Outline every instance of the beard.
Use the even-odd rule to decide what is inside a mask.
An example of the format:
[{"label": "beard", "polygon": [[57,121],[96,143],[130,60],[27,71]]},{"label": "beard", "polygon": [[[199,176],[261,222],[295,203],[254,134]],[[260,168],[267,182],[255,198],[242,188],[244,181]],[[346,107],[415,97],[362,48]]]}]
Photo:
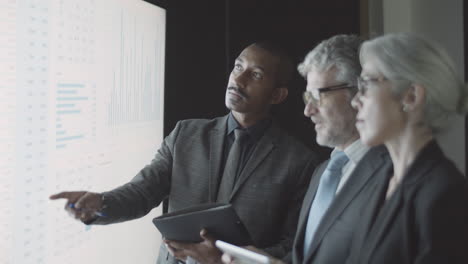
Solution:
[{"label": "beard", "polygon": [[345,123],[341,122],[341,125],[336,125],[330,128],[330,126],[324,127],[328,124],[321,124],[322,126],[316,132],[316,140],[319,145],[322,146],[333,148],[347,144],[352,140],[357,137],[358,134],[354,125],[354,122],[349,122]]}]

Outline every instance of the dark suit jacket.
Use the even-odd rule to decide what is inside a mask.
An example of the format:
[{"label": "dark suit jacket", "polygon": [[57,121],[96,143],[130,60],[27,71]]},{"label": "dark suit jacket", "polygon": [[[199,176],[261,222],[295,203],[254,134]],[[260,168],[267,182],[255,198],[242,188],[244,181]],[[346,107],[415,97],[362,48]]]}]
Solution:
[{"label": "dark suit jacket", "polygon": [[458,170],[452,162],[446,158],[435,141],[424,147],[408,170],[402,181],[388,201],[385,200],[389,178],[393,173],[391,168],[380,173],[378,186],[371,195],[368,209],[363,217],[362,224],[353,243],[352,253],[348,263],[380,263],[410,264],[423,263],[464,264],[468,263],[468,206],[468,191],[466,179]]},{"label": "dark suit jacket", "polygon": [[[146,214],[153,208],[159,205],[164,198],[169,197],[169,212],[204,203],[215,202],[222,172],[220,168],[227,124],[227,116],[209,120],[190,120],[180,121],[170,135],[166,137],[153,161],[147,166],[130,182],[108,193],[104,193],[107,207],[103,210],[109,217],[98,219],[97,224],[113,223],[137,218]],[[232,205],[250,233],[255,245],[278,257],[284,256],[291,248],[301,203],[312,171],[317,163],[315,155],[303,145],[289,136],[273,122],[257,144],[236,183],[229,201]],[[173,261],[166,252],[164,245],[160,251],[159,262]],[[311,173],[302,173],[308,169]]]},{"label": "dark suit jacket", "polygon": [[369,150],[357,165],[347,181],[335,198],[327,211],[323,217],[312,242],[311,247],[307,256],[303,257],[303,241],[310,209],[316,193],[321,176],[327,165],[328,161],[320,165],[315,171],[303,203],[299,219],[298,228],[295,238],[292,254],[292,259],[293,263],[312,263],[327,264],[344,263],[348,256],[350,251],[352,235],[356,225],[359,223],[363,208],[367,203],[366,199],[373,186],[375,176],[379,170],[384,166],[389,166],[390,160],[386,148],[381,146]]}]

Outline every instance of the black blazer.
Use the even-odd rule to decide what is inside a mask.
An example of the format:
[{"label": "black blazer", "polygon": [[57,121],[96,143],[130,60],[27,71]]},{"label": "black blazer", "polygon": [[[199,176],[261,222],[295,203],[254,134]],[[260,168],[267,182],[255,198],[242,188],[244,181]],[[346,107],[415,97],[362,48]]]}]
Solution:
[{"label": "black blazer", "polygon": [[416,159],[410,167],[402,181],[388,201],[385,200],[389,178],[393,173],[391,168],[381,173],[378,186],[368,199],[372,201],[363,217],[363,221],[356,234],[353,244],[352,252],[348,262],[357,264],[374,263],[382,264],[389,263],[401,264],[410,263],[423,263],[464,264],[468,263],[468,193],[467,182],[465,178],[451,161],[446,158],[435,141],[432,141],[421,150]]},{"label": "black blazer", "polygon": [[306,195],[304,199],[299,219],[298,228],[293,246],[292,257],[293,263],[312,263],[327,264],[344,263],[349,255],[353,234],[356,226],[360,222],[362,210],[367,203],[367,198],[369,194],[373,189],[375,176],[383,166],[390,166],[391,162],[387,151],[384,145],[370,149],[364,156],[354,169],[348,180],[336,197],[323,217],[312,242],[311,247],[307,256],[303,257],[303,244],[307,221],[310,209],[316,193],[321,176],[327,165],[328,161],[319,166],[314,173]]}]

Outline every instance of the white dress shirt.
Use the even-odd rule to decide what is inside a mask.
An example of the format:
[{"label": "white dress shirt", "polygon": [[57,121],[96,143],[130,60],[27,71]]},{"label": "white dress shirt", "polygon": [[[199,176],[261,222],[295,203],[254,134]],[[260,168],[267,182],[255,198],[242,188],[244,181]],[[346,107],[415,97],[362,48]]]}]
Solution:
[{"label": "white dress shirt", "polygon": [[[344,151],[350,160],[345,164],[342,170],[342,176],[338,185],[335,195],[339,193],[339,192],[347,181],[354,170],[356,166],[370,148],[362,143],[360,139],[358,139],[350,145],[344,149]],[[335,148],[332,153],[333,156],[333,152],[337,151]]]}]

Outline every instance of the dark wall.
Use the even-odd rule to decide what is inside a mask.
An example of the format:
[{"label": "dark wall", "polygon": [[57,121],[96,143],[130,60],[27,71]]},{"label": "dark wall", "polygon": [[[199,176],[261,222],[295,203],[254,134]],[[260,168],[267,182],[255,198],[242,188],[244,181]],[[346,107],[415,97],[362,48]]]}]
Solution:
[{"label": "dark wall", "polygon": [[225,35],[225,6],[224,1],[191,1],[171,0],[167,7],[166,77],[165,102],[165,135],[169,134],[178,120],[190,118],[209,118],[221,115],[226,112],[224,105],[225,67],[225,56],[226,52],[224,43]]},{"label": "dark wall", "polygon": [[[274,40],[287,49],[293,58],[296,65],[302,60],[306,53],[322,40],[338,33],[359,33],[359,0],[333,0],[323,1],[301,0],[276,1],[272,0],[205,0],[201,1],[185,0],[170,0],[165,3],[167,10],[166,88],[165,93],[165,136],[171,131],[178,120],[190,118],[210,118],[226,114],[228,112],[224,105],[224,97],[228,76],[235,58],[245,46],[258,40]],[[330,150],[317,147],[315,141],[315,133],[312,123],[303,116],[303,104],[300,96],[305,87],[305,81],[296,73],[290,88],[290,95],[286,102],[274,109],[274,114],[286,129],[305,143],[320,152],[325,157]],[[147,2],[162,2],[157,0]]]}]

